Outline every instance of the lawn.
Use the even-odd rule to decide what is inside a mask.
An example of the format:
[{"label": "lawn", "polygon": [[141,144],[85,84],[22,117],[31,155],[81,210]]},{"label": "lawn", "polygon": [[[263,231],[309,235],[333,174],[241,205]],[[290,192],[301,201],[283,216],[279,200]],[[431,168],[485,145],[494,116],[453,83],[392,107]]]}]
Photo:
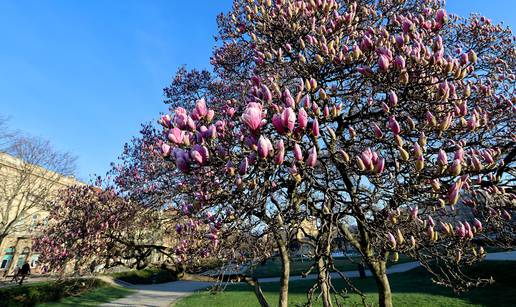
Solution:
[{"label": "lawn", "polygon": [[[493,276],[496,281],[493,285],[475,289],[457,296],[449,289],[432,284],[429,276],[421,267],[407,272],[390,275],[391,285],[394,294],[393,299],[394,306],[444,306],[448,307],[469,306],[516,306],[516,293],[514,283],[516,279],[516,262],[490,261],[483,263],[474,269],[477,274],[486,277]],[[227,286],[226,291],[216,294],[211,294],[207,291],[199,292],[178,302],[175,306],[179,307],[188,306],[259,306],[250,286],[244,285]],[[306,291],[315,281],[305,281],[290,282],[290,291],[289,306],[302,305],[306,300]],[[375,283],[371,277],[363,280],[353,279],[354,283],[366,293],[368,303],[376,304],[377,297]],[[274,283],[261,284],[270,305],[276,305],[278,297],[276,294],[278,290],[278,285]],[[361,305],[361,300],[357,295],[351,294],[344,305],[348,306]],[[334,283],[337,289],[344,289],[344,283],[340,280],[335,280]],[[320,301],[314,306],[321,306]]]},{"label": "lawn", "polygon": [[89,306],[96,306],[108,302],[112,301],[116,299],[124,297],[134,292],[133,290],[128,289],[120,287],[108,285],[104,285],[104,286],[94,289],[85,293],[81,295],[68,297],[64,298],[57,302],[50,302],[36,305],[42,307],[56,307]]},{"label": "lawn", "polygon": [[31,283],[27,283],[21,286],[16,285],[0,288],[0,306],[12,307],[25,306],[93,306],[125,296],[133,292],[119,287],[114,287],[105,282],[98,279],[65,279],[52,281]]},{"label": "lawn", "polygon": [[[276,277],[280,275],[281,269],[281,263],[278,257],[276,257],[268,260],[266,264],[256,266],[254,270],[254,274],[248,270],[248,273],[258,278],[271,277]],[[341,271],[354,271],[358,270],[357,265],[360,261],[362,257],[355,257],[350,260],[348,257],[335,257],[334,260],[335,266]],[[306,272],[309,267],[313,262],[309,260],[302,261],[299,259],[291,262],[290,271],[291,276],[300,275],[304,272]],[[413,261],[413,260],[401,254],[397,263],[388,263],[389,266],[393,264],[408,262]],[[312,270],[311,273],[316,273],[316,270]]]}]

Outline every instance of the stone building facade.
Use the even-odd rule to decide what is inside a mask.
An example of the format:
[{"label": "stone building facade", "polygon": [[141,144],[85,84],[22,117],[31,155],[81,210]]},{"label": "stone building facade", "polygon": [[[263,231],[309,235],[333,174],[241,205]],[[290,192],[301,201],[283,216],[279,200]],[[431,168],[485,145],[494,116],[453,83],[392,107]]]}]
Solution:
[{"label": "stone building facade", "polygon": [[[39,236],[48,222],[48,214],[45,210],[43,204],[52,200],[60,190],[66,187],[83,183],[72,177],[63,176],[38,166],[31,165],[30,171],[21,174],[26,166],[24,162],[5,153],[0,152],[0,225],[4,226],[13,219],[9,211],[18,210],[21,205],[28,209],[22,211],[7,236],[0,241],[0,276],[5,276],[11,274],[16,266],[20,267],[26,262],[30,263],[33,273],[40,273],[42,269],[38,264],[39,255],[37,251],[32,250],[32,240]],[[48,190],[44,199],[23,191],[23,189],[30,189],[36,186],[43,186]],[[10,185],[15,188],[17,184],[21,191],[16,192],[21,196],[6,195],[13,189],[4,189]],[[27,181],[15,182],[22,176],[27,176]],[[16,204],[11,203],[14,197]],[[38,191],[42,191],[41,187]]]}]

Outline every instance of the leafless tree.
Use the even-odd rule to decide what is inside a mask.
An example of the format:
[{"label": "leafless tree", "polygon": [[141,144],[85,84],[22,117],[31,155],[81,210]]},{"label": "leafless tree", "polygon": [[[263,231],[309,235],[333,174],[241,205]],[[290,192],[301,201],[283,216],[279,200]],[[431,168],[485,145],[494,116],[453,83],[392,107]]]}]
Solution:
[{"label": "leafless tree", "polygon": [[0,245],[6,236],[17,232],[26,231],[30,226],[26,219],[29,214],[36,214],[42,210],[47,202],[54,196],[63,185],[60,181],[61,176],[72,176],[75,171],[75,157],[68,153],[57,152],[48,141],[36,137],[26,136],[20,133],[8,133],[6,128],[7,124],[5,120],[0,119],[0,142],[1,146],[0,173]]}]

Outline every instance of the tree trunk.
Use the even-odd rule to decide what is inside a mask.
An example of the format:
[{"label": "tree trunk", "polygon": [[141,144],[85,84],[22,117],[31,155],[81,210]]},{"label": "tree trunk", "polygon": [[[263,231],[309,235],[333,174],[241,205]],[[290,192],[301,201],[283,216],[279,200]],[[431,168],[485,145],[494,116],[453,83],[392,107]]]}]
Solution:
[{"label": "tree trunk", "polygon": [[263,293],[259,283],[256,278],[250,278],[249,277],[245,278],[245,280],[249,285],[253,286],[254,290],[254,292],[260,304],[260,306],[265,307],[269,307],[269,305]]},{"label": "tree trunk", "polygon": [[377,285],[379,297],[379,307],[393,307],[392,300],[392,295],[389,282],[388,277],[386,273],[386,261],[380,261],[378,262],[370,263],[369,265],[371,272],[375,279]]},{"label": "tree trunk", "polygon": [[282,272],[280,280],[280,288],[279,307],[288,307],[288,290],[289,286],[290,268],[290,262],[288,250],[286,244],[282,239],[278,240],[278,246],[282,263]]},{"label": "tree trunk", "polygon": [[319,274],[318,281],[322,296],[323,302],[323,306],[326,307],[330,307],[332,306],[330,290],[329,279],[327,268],[327,267],[323,258],[321,257],[317,262]]}]

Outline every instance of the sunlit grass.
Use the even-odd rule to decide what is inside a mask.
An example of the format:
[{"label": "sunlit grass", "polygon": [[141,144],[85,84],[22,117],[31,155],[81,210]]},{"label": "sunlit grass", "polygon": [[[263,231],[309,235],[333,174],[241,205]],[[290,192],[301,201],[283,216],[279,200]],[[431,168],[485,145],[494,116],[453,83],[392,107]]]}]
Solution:
[{"label": "sunlit grass", "polygon": [[[514,280],[516,280],[516,262],[490,261],[482,264],[474,269],[475,273],[485,277],[493,276],[496,281],[493,285],[475,289],[468,292],[457,295],[449,289],[435,285],[431,281],[429,275],[420,268],[407,272],[390,275],[394,306],[444,306],[448,307],[463,306],[516,306],[516,294]],[[246,285],[234,285],[228,287],[223,293],[211,294],[206,291],[199,292],[178,302],[175,306],[259,306],[251,288]],[[291,282],[289,292],[289,306],[301,305],[306,302],[306,290],[314,284],[313,280]],[[377,305],[376,286],[372,278],[352,280],[367,296],[367,302]],[[262,286],[268,301],[272,305],[277,305],[277,297],[278,285],[274,283],[267,283]],[[361,300],[359,296],[351,293],[345,302],[345,306],[361,305]],[[342,280],[335,280],[334,284],[337,289],[344,289],[345,285]],[[322,306],[319,300],[314,306]]]}]

